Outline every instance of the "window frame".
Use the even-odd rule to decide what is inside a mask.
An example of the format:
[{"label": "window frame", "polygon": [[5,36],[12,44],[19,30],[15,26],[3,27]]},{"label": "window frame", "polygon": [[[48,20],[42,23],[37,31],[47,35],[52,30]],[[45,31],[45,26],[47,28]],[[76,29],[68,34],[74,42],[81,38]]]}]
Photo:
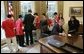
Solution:
[{"label": "window frame", "polygon": [[[47,14],[51,14],[52,16],[48,15],[48,16],[51,20],[53,17],[53,13],[56,12],[58,12],[58,5],[57,3],[59,2],[55,1],[51,1],[51,4],[50,2],[49,4],[50,1],[47,1],[47,3],[48,9]],[[49,11],[49,5],[53,6],[51,5],[53,5],[57,6],[57,7],[55,7],[54,11]],[[53,2],[54,2],[54,3],[53,4]],[[55,4],[55,2],[56,2],[56,3]],[[52,10],[52,7],[51,8]]]},{"label": "window frame", "polygon": [[[21,2],[24,2],[23,4],[26,3],[27,4],[28,2],[31,2],[30,6],[31,5],[32,15],[35,12],[35,5],[34,4],[35,2],[34,1],[20,1],[20,7],[22,7],[22,5]],[[26,14],[28,13],[28,6],[26,11],[24,10],[24,8],[21,8],[21,14],[24,16]],[[22,12],[22,11],[24,11]],[[24,6],[24,5],[23,5]],[[23,14],[22,13],[23,13]]]}]

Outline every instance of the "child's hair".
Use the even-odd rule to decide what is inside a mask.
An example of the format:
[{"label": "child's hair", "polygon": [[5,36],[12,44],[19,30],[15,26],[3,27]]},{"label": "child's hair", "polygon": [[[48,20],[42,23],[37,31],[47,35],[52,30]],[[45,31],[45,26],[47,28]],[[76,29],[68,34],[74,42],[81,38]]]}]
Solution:
[{"label": "child's hair", "polygon": [[38,16],[38,13],[35,13],[33,14]]},{"label": "child's hair", "polygon": [[64,20],[64,18],[63,17],[59,18]]},{"label": "child's hair", "polygon": [[19,18],[22,18],[22,15],[19,15]]},{"label": "child's hair", "polygon": [[32,13],[32,10],[30,9],[27,11]]},{"label": "child's hair", "polygon": [[13,16],[9,14],[8,13],[7,17],[10,18]]},{"label": "child's hair", "polygon": [[54,12],[54,15],[57,15],[57,12]]},{"label": "child's hair", "polygon": [[42,15],[46,16],[45,12],[44,14],[43,12]]}]

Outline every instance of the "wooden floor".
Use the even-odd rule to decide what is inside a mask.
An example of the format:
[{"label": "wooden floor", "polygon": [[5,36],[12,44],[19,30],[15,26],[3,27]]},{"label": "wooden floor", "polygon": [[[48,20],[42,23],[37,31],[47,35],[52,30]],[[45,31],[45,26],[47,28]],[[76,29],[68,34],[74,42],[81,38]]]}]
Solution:
[{"label": "wooden floor", "polygon": [[[22,47],[18,46],[20,50],[20,51],[16,53],[40,53],[40,45],[36,42],[35,41],[34,46],[30,46],[32,45],[26,47]],[[5,45],[1,46],[1,53],[10,53],[10,51],[6,43]],[[5,38],[5,34],[3,29],[1,29],[1,39],[4,39]],[[15,53],[14,51],[13,53]]]},{"label": "wooden floor", "polygon": [[[20,51],[17,52],[17,53],[34,53],[40,53],[40,45],[37,43],[35,43],[32,47],[31,45],[27,47],[21,47],[19,46]],[[8,47],[6,46],[8,45],[4,45],[1,49],[1,53],[10,53],[10,51]],[[11,53],[16,53],[15,51]]]}]

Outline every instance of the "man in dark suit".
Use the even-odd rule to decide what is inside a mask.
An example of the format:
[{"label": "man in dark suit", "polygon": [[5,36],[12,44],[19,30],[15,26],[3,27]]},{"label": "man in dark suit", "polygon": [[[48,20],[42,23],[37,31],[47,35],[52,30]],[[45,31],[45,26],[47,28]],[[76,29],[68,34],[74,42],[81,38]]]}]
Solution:
[{"label": "man in dark suit", "polygon": [[33,37],[32,32],[33,28],[34,24],[33,26],[34,17],[31,13],[33,12],[30,10],[28,10],[28,14],[26,14],[24,18],[24,23],[23,21],[24,25],[24,29],[26,36],[26,44],[29,45],[29,36],[30,38],[30,44],[33,44]]}]

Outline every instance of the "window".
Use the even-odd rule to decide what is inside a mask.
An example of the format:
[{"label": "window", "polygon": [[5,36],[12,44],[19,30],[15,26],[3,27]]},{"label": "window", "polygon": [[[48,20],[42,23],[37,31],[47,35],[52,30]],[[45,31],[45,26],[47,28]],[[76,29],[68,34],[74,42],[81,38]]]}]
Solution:
[{"label": "window", "polygon": [[[2,22],[5,17],[5,14],[4,3],[5,2],[1,1],[1,24],[2,26]],[[1,39],[4,39],[5,37],[5,33],[3,29],[1,27]]]},{"label": "window", "polygon": [[34,1],[20,1],[21,8],[21,12],[22,16],[23,16],[28,13],[28,9],[31,9],[33,14],[34,12],[34,8],[35,10],[34,5]]},{"label": "window", "polygon": [[57,12],[57,1],[48,1],[48,12],[47,10],[48,16],[49,18],[53,18],[53,13],[56,12]]}]

